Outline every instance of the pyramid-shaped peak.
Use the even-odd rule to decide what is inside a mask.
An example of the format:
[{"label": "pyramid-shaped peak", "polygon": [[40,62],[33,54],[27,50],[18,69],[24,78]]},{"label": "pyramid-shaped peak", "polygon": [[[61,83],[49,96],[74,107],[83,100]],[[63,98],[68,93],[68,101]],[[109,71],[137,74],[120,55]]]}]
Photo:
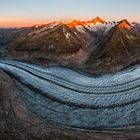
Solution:
[{"label": "pyramid-shaped peak", "polygon": [[104,19],[98,16],[95,18],[93,19],[100,20],[104,20]]},{"label": "pyramid-shaped peak", "polygon": [[92,21],[99,22],[104,22],[105,24],[106,20],[98,16],[97,17],[92,20]]},{"label": "pyramid-shaped peak", "polygon": [[123,19],[125,20],[120,21],[118,25],[118,27],[123,28],[130,29],[132,25],[131,24],[127,19]]},{"label": "pyramid-shaped peak", "polygon": [[93,23],[95,25],[99,23],[103,24],[108,22],[102,18],[97,16],[97,17],[93,19],[90,21],[87,22],[89,23]]}]

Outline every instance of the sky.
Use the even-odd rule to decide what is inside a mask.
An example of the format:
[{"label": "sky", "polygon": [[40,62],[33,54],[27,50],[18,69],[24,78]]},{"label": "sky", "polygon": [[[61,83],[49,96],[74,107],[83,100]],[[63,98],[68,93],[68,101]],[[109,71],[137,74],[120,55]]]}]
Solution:
[{"label": "sky", "polygon": [[44,24],[51,21],[67,20],[72,19],[76,19],[83,20],[92,19],[97,16],[99,16],[105,19],[110,20],[119,20],[126,19],[126,18],[131,21],[139,22],[140,24],[140,0],[0,0],[0,27],[11,27],[24,26],[28,26],[36,24]]}]

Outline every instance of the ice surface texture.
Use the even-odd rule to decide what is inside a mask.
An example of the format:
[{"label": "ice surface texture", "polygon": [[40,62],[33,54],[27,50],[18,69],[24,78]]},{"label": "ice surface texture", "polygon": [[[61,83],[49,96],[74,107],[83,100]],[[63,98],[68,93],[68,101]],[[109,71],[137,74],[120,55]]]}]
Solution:
[{"label": "ice surface texture", "polygon": [[29,110],[34,113],[45,121],[55,123],[57,124],[74,128],[92,129],[105,128],[113,128],[140,124],[140,66],[138,65],[130,68],[124,71],[114,74],[110,74],[102,76],[91,76],[85,73],[81,73],[67,68],[59,67],[48,67],[37,65],[29,64],[17,61],[4,61],[0,60],[0,68],[4,70],[11,76],[16,80],[16,85],[21,95]]}]

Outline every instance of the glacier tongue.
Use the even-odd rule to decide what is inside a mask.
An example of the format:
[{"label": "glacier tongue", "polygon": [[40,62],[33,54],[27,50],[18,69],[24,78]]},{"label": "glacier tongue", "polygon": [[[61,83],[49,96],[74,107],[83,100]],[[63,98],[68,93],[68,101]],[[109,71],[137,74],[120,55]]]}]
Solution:
[{"label": "glacier tongue", "polygon": [[124,71],[114,74],[110,74],[99,77],[93,76],[90,77],[69,69],[60,67],[49,67],[41,66],[15,61],[0,61],[0,68],[6,71],[7,73],[15,78],[17,87],[19,91],[22,98],[26,104],[29,110],[33,112],[38,116],[47,121],[74,128],[92,129],[99,128],[110,128],[126,126],[131,125],[137,125],[140,121],[140,66],[135,66]]}]

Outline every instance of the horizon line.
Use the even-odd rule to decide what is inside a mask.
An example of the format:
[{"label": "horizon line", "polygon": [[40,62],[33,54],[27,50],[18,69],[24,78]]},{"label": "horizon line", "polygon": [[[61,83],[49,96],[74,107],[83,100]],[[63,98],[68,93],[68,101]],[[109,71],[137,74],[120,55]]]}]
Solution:
[{"label": "horizon line", "polygon": [[64,19],[59,19],[55,20],[57,19],[51,20],[44,20],[30,19],[26,20],[28,19],[25,20],[21,19],[17,19],[13,21],[13,20],[8,21],[4,20],[6,21],[0,21],[0,28],[20,28],[29,27],[43,25],[54,22],[63,22],[61,21],[67,22],[71,20],[75,20],[84,21],[92,20],[96,18],[99,17],[104,20],[108,22],[114,22],[112,21],[119,22],[122,20],[127,19],[130,23],[137,22],[135,23],[140,23],[140,20],[133,21],[128,19],[129,18],[121,18],[119,21],[118,17],[116,20],[111,20],[111,18],[109,19],[103,18],[99,16],[96,16],[95,18],[83,19],[83,20],[79,18],[78,20],[78,18]]}]

